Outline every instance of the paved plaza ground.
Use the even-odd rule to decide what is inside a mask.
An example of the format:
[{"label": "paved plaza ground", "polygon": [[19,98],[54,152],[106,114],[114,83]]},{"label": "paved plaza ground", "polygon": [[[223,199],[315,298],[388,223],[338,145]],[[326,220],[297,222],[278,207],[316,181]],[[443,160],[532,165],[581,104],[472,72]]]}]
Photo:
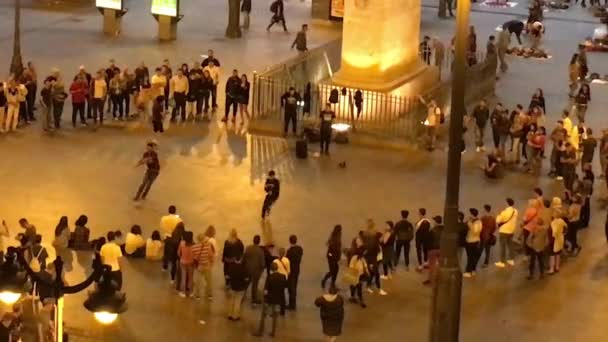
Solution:
[{"label": "paved plaza ground", "polygon": [[[313,300],[320,294],[319,280],[325,272],[324,243],[331,228],[338,222],[345,228],[344,243],[348,242],[370,217],[380,225],[387,219],[395,220],[400,210],[427,207],[432,214],[442,213],[446,157],[444,150],[430,154],[422,151],[395,152],[334,145],[331,158],[294,159],[293,140],[248,135],[214,123],[172,127],[159,137],[162,171],[146,202],[137,205],[130,201],[144,171],[134,167],[151,132],[114,128],[66,130],[54,135],[43,135],[38,125],[0,138],[0,216],[16,228],[18,218],[25,216],[49,239],[60,215],[68,215],[71,223],[81,213],[88,214],[93,237],[114,229],[126,230],[134,223],[142,225],[146,236],[155,229],[168,204],[175,204],[190,230],[201,233],[209,223],[216,225],[220,242],[234,226],[246,244],[261,231],[258,219],[263,193],[262,184],[265,171],[275,168],[282,183],[282,192],[271,218],[275,242],[286,246],[288,234],[297,234],[305,251],[301,275],[298,311],[281,320],[275,341],[321,341],[321,327]],[[92,70],[107,63],[108,58],[133,66],[143,58],[153,67],[166,57],[175,63],[190,60],[213,47],[226,69],[260,70],[293,54],[288,48],[294,35],[264,32],[268,14],[267,4],[254,1],[253,28],[243,39],[233,41],[222,39],[226,17],[225,3],[206,1],[196,5],[183,1],[186,16],[180,24],[178,41],[159,45],[154,38],[155,22],[147,13],[145,2],[130,1],[122,37],[105,39],[100,33],[101,17],[91,8],[73,12],[24,9],[24,56],[37,62],[41,75],[55,65],[71,73],[82,63]],[[567,261],[559,275],[540,281],[526,281],[524,264],[511,271],[491,268],[464,282],[461,340],[468,342],[605,341],[608,264],[603,229],[605,213],[596,199],[605,195],[605,183],[599,181],[592,205],[592,226],[582,233],[583,251],[577,259]],[[242,322],[234,324],[225,318],[220,265],[216,269],[215,299],[210,303],[179,298],[158,265],[142,261],[124,260],[124,276],[129,308],[112,327],[100,327],[82,306],[84,294],[66,297],[66,323],[74,341],[254,341],[250,335],[260,313],[246,305]],[[343,341],[426,341],[429,325],[430,289],[421,286],[422,276],[401,266],[395,278],[384,283],[389,296],[367,295],[368,309],[347,305]],[[579,40],[593,32],[592,18],[578,8],[548,20],[546,45],[554,57],[546,62],[511,58],[511,70],[498,82],[497,97],[511,108],[519,101],[526,106],[535,87],[544,88],[550,122],[556,120],[566,101],[567,63]],[[470,150],[463,157],[461,203],[463,209],[488,203],[501,208],[506,195],[514,198],[521,209],[534,186],[542,186],[550,196],[562,192],[560,182],[513,173],[496,182],[485,181],[477,167],[484,159]],[[510,11],[472,12],[480,49],[496,26],[522,14],[525,2]],[[436,19],[435,8],[423,8],[422,32],[448,41],[453,31],[454,21]],[[4,1],[0,6],[0,64],[6,70],[10,59],[12,13]],[[591,127],[605,127],[606,89],[594,85],[588,117]],[[290,0],[287,4],[288,25],[293,29],[308,20],[309,3]],[[84,278],[88,271],[90,255],[74,253],[67,279],[73,283]],[[314,25],[310,32],[311,47],[340,35],[334,27]],[[604,55],[589,54],[591,71],[605,71],[608,64]],[[337,168],[339,161],[347,161],[347,169]],[[201,317],[209,323],[201,327],[197,322]]]}]

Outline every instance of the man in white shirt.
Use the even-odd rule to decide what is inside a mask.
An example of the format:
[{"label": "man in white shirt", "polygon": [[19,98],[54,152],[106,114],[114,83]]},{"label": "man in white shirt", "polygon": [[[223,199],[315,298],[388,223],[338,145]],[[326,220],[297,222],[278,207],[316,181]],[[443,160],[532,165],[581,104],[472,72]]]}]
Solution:
[{"label": "man in white shirt", "polygon": [[122,256],[122,252],[120,247],[115,242],[115,233],[111,231],[107,233],[107,243],[102,246],[100,250],[100,254],[103,264],[111,267],[111,273],[113,278],[119,291],[122,287],[123,279],[119,261]]},{"label": "man in white shirt", "polygon": [[95,125],[99,114],[100,123],[103,123],[104,113],[103,108],[107,93],[107,84],[103,76],[102,72],[98,71],[92,84],[92,101],[93,117]]},{"label": "man in white shirt", "polygon": [[212,60],[211,59],[206,67],[204,67],[203,71],[207,70],[213,80],[213,86],[211,94],[212,98],[212,109],[215,110],[217,109],[217,87],[219,83],[220,69],[218,66],[216,66],[214,61]]},{"label": "man in white shirt", "polygon": [[153,75],[151,79],[152,93],[152,98],[157,98],[155,97],[161,96],[165,97],[165,93],[164,89],[167,84],[167,78],[162,72],[161,68],[156,68],[155,70],[155,74]]},{"label": "man in white shirt", "polygon": [[188,77],[185,76],[182,69],[178,69],[176,75],[171,79],[170,86],[170,98],[173,98],[175,102],[175,106],[173,109],[171,119],[174,123],[176,120],[177,112],[180,110],[181,114],[182,123],[186,121],[186,96],[189,91],[189,82]]},{"label": "man in white shirt", "polygon": [[[513,236],[516,228],[518,216],[518,211],[514,207],[514,202],[512,198],[507,198],[506,201],[508,205],[496,218],[496,222],[499,229],[499,237],[498,241],[500,246],[500,261],[495,263],[496,267],[504,268],[506,263],[514,267]],[[505,258],[508,250],[508,259]]]}]

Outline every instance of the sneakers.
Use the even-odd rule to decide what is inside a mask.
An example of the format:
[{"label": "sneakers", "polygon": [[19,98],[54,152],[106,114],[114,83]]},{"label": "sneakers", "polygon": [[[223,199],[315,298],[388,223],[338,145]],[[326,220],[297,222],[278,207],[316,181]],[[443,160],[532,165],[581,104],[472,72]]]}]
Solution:
[{"label": "sneakers", "polygon": [[512,259],[508,260],[507,259],[507,264],[511,266],[514,266],[515,265],[515,261]]},{"label": "sneakers", "polygon": [[496,262],[495,265],[496,267],[503,268],[506,266],[505,263],[501,262]]},{"label": "sneakers", "polygon": [[380,289],[379,294],[379,295],[384,296],[386,296],[388,293],[382,289]]},{"label": "sneakers", "polygon": [[186,298],[186,294],[185,293],[180,291],[179,293],[178,293],[180,297],[185,298]]},{"label": "sneakers", "polygon": [[476,147],[476,152],[481,152],[481,148],[480,147]]},{"label": "sneakers", "polygon": [[198,323],[202,325],[206,325],[206,321],[202,320],[199,320]]},{"label": "sneakers", "polygon": [[463,277],[466,278],[471,278],[472,276],[473,275],[469,272],[465,272],[464,274],[463,272]]},{"label": "sneakers", "polygon": [[368,293],[372,294],[375,292],[370,288],[368,287],[366,290]]},{"label": "sneakers", "polygon": [[389,277],[385,275],[381,275],[380,278],[384,280],[390,279],[389,278]]}]

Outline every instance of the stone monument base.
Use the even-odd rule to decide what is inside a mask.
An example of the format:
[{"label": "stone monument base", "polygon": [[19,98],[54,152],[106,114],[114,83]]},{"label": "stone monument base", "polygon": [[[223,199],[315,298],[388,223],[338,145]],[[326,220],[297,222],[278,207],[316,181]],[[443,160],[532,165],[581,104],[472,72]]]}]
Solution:
[{"label": "stone monument base", "polygon": [[[415,96],[426,92],[438,84],[440,80],[440,73],[438,68],[434,66],[430,66],[422,62],[412,67],[407,67],[408,71],[403,73],[395,72],[377,76],[372,73],[361,75],[357,75],[340,70],[333,75],[332,79],[332,83],[336,85],[349,88],[388,93],[399,96]],[[397,77],[389,77],[386,75],[393,75],[394,73]]]}]

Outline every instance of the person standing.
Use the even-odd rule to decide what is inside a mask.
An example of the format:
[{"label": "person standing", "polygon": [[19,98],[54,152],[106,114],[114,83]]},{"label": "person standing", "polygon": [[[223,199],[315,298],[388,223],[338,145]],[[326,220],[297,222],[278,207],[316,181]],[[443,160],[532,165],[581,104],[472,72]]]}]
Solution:
[{"label": "person standing", "polygon": [[163,125],[165,113],[164,112],[164,105],[163,107],[164,100],[163,96],[157,96],[154,101],[152,109],[152,124],[154,133],[163,133],[164,129]]},{"label": "person standing", "polygon": [[95,79],[91,82],[91,86],[93,117],[94,122],[96,125],[99,116],[99,122],[102,126],[104,117],[104,105],[108,90],[107,84],[101,72],[97,72]]},{"label": "person standing", "polygon": [[284,109],[284,135],[286,138],[290,122],[292,123],[292,132],[295,136],[297,133],[297,116],[298,104],[301,100],[299,93],[297,93],[294,87],[290,87],[288,91],[284,94],[282,96],[280,100],[281,101],[281,105]]},{"label": "person standing", "polygon": [[[130,118],[131,112],[130,113],[131,107],[131,97],[134,92],[135,88],[135,79],[133,74],[129,72],[129,68],[124,68],[120,74],[119,79],[121,86],[122,93],[121,94],[121,103],[123,107],[124,111],[124,119],[127,120]],[[119,118],[122,120],[122,117]]]},{"label": "person standing", "polygon": [[284,15],[284,5],[283,0],[274,0],[271,5],[270,8],[271,13],[273,13],[270,23],[267,28],[267,32],[269,32],[271,27],[276,23],[281,23],[283,27],[285,33],[288,33],[288,30],[286,26],[286,23]]},{"label": "person standing", "polygon": [[7,100],[6,96],[5,91],[6,84],[2,81],[0,81],[0,133],[4,133],[5,131],[4,127],[6,119],[6,114]]},{"label": "person standing", "polygon": [[250,97],[250,84],[247,78],[247,74],[242,74],[240,80],[240,84],[238,100],[238,104],[241,120],[241,124],[245,124],[245,118],[249,119],[250,115],[248,110],[248,106]]},{"label": "person standing", "polygon": [[121,249],[119,245],[115,243],[115,232],[111,231],[107,233],[107,241],[101,248],[99,252],[104,265],[108,265],[111,269],[111,273],[112,277],[116,284],[118,291],[122,288],[123,279],[119,260],[121,259],[123,255]]},{"label": "person standing", "polygon": [[191,119],[199,118],[202,113],[202,69],[197,68],[196,63],[188,75],[188,80],[189,84],[188,89],[186,109],[188,119],[193,118]]},{"label": "person standing", "polygon": [[303,255],[303,248],[297,244],[297,236],[292,234],[289,238],[290,247],[286,250],[286,257],[289,261],[290,266],[290,270],[289,274],[287,278],[288,282],[288,301],[287,310],[296,310],[297,289],[300,271],[300,266]]},{"label": "person standing", "polygon": [[424,36],[422,41],[419,46],[419,52],[423,60],[426,64],[430,65],[430,59],[432,50],[431,48],[430,41],[430,37],[428,36]]},{"label": "person standing", "polygon": [[181,114],[181,122],[186,122],[186,96],[189,91],[189,82],[188,77],[184,75],[183,69],[178,69],[176,74],[172,79],[171,77],[169,98],[175,100],[175,106],[172,111],[171,120],[172,122],[176,122],[176,118],[179,111]]},{"label": "person standing", "polygon": [[[19,119],[19,104],[18,95],[19,91],[15,81],[11,79],[6,84],[4,88],[4,94],[6,98],[7,105],[6,114],[6,118],[4,124],[4,132],[16,131]],[[50,87],[50,81],[49,84]]]},{"label": "person standing", "polygon": [[195,259],[196,269],[195,273],[194,292],[195,298],[201,298],[201,289],[204,280],[205,283],[205,294],[207,299],[211,301],[213,294],[213,280],[212,278],[214,261],[217,253],[212,239],[215,232],[213,226],[210,226],[204,234],[199,234],[197,237],[197,243],[193,248],[193,254]]},{"label": "person standing", "polygon": [[245,266],[240,259],[235,259],[230,265],[228,269],[229,279],[228,286],[230,290],[230,294],[228,306],[229,310],[228,319],[232,321],[240,321],[241,307],[245,293],[250,281],[250,277]]},{"label": "person standing", "polygon": [[31,121],[35,121],[34,111],[36,102],[37,84],[37,72],[33,62],[29,61],[25,70],[23,71],[27,81],[26,86],[28,92],[27,93],[26,99],[28,111],[28,119]]},{"label": "person standing", "polygon": [[267,178],[265,182],[264,191],[267,192],[263,203],[261,216],[263,221],[270,213],[271,208],[278,199],[280,192],[280,182],[275,176],[274,170],[270,170]]},{"label": "person standing", "polygon": [[421,229],[429,230],[428,237],[424,239],[425,249],[428,250],[428,278],[422,283],[425,285],[430,285],[435,282],[437,269],[439,268],[440,246],[441,237],[444,227],[442,217],[438,215],[433,217],[434,225],[432,229],[430,227],[430,223],[428,220],[423,222]]},{"label": "person standing", "polygon": [[264,251],[260,245],[261,239],[260,235],[255,235],[253,239],[253,244],[246,247],[243,256],[243,260],[251,281],[251,301],[253,305],[261,304],[259,297],[258,288],[259,282],[265,268],[265,258]]},{"label": "person standing", "polygon": [[[419,212],[419,219],[415,225],[415,241],[416,253],[418,264],[416,270],[420,272],[427,263],[427,251],[424,247],[424,242],[428,237],[430,226],[430,222],[426,217],[426,208],[420,208],[418,212]],[[422,222],[428,222],[429,225],[423,227]]]},{"label": "person standing", "polygon": [[61,119],[63,112],[64,104],[66,99],[68,95],[65,90],[65,86],[61,75],[58,69],[54,69],[53,76],[56,79],[52,88],[51,94],[53,101],[53,112],[54,124],[56,129],[61,129]]},{"label": "person standing", "polygon": [[284,293],[287,286],[287,280],[285,276],[278,272],[278,267],[276,263],[272,263],[270,267],[271,273],[267,276],[264,289],[265,300],[264,301],[264,306],[261,312],[260,324],[257,331],[254,335],[257,336],[262,336],[264,332],[265,320],[267,315],[272,315],[272,327],[269,336],[274,337],[276,333],[277,318],[282,304],[284,300]]},{"label": "person standing", "polygon": [[525,242],[528,247],[530,252],[529,275],[527,278],[529,280],[533,279],[535,266],[536,262],[538,262],[540,277],[542,279],[544,275],[545,266],[544,265],[544,251],[546,250],[548,243],[548,233],[547,226],[540,216],[536,221],[535,229],[529,235]]},{"label": "person standing", "polygon": [[222,257],[222,261],[224,265],[224,272],[225,284],[228,288],[229,282],[229,274],[228,270],[231,264],[237,260],[241,260],[243,256],[244,252],[244,246],[242,242],[238,237],[237,231],[234,228],[230,231],[228,239],[227,239],[224,244]]},{"label": "person standing", "polygon": [[485,257],[483,267],[487,267],[488,266],[491,254],[491,249],[496,243],[496,238],[494,234],[496,230],[496,219],[491,212],[492,208],[489,204],[485,204],[484,207],[485,214],[481,217],[482,228],[480,236],[481,240],[482,250],[480,253],[481,257],[481,252],[485,252]]},{"label": "person standing", "polygon": [[221,122],[227,122],[231,106],[233,116],[232,121],[233,125],[236,121],[236,118],[238,106],[238,100],[240,95],[240,91],[241,80],[236,69],[234,69],[231,75],[226,82],[225,97],[225,115]]},{"label": "person standing", "polygon": [[186,231],[183,236],[183,240],[179,243],[178,251],[180,274],[180,278],[179,295],[184,298],[189,296],[193,291],[193,279],[195,264],[194,265],[193,240],[193,233],[190,231]]},{"label": "person standing", "polygon": [[[438,37],[434,37],[432,40],[432,45],[434,57],[434,62],[435,66],[439,69],[439,73],[441,76],[441,72],[443,68],[443,65],[445,57],[445,49],[444,45]],[[451,13],[451,8],[450,11],[450,15],[453,16]]]},{"label": "person standing", "polygon": [[320,116],[320,154],[329,155],[329,147],[331,140],[332,130],[332,126],[333,122],[336,117],[335,112],[331,108],[331,104],[327,102],[325,109],[321,111]]},{"label": "person standing", "polygon": [[396,244],[395,249],[396,253],[395,258],[395,268],[398,264],[402,249],[403,249],[404,260],[406,269],[409,271],[410,259],[409,255],[410,253],[411,242],[414,237],[414,228],[412,224],[408,220],[409,215],[409,211],[405,210],[401,210],[401,219],[395,224],[394,229]]},{"label": "person standing", "polygon": [[26,99],[28,91],[26,85],[27,81],[24,76],[20,76],[22,77],[18,81],[17,86],[18,90],[19,112],[19,117],[25,124],[29,124],[30,121],[28,116],[28,112],[27,103]]},{"label": "person standing", "polygon": [[566,142],[565,147],[565,151],[561,154],[560,161],[560,166],[562,174],[564,181],[564,185],[567,191],[572,192],[573,188],[574,181],[576,174],[576,169],[577,160],[576,151],[574,147],[570,142]]},{"label": "person standing", "polygon": [[325,337],[325,342],[336,342],[337,337],[341,335],[344,318],[344,299],[338,294],[338,290],[334,287],[330,287],[329,292],[315,299],[315,306],[320,307],[320,316],[322,324],[323,333]]},{"label": "person standing", "polygon": [[506,72],[508,69],[508,65],[506,62],[506,55],[510,45],[510,34],[508,30],[503,30],[498,34],[497,48],[497,52],[499,63],[499,67],[501,72]]},{"label": "person standing", "polygon": [[147,168],[142,182],[134,198],[134,201],[145,200],[148,193],[152,185],[158,176],[160,172],[160,164],[156,150],[157,145],[154,141],[149,141],[146,146],[146,151],[142,157],[136,165],[136,167],[145,164]]},{"label": "person standing", "polygon": [[110,97],[112,105],[112,116],[114,121],[118,120],[123,117],[123,109],[122,92],[123,94],[122,84],[120,78],[120,74],[116,73],[110,81],[109,86]]},{"label": "person standing", "polygon": [[591,100],[590,89],[589,84],[583,83],[580,88],[575,98],[576,106],[576,111],[580,124],[585,123],[585,117],[587,110],[588,104]]},{"label": "person standing", "polygon": [[86,99],[88,95],[88,84],[84,78],[78,74],[76,78],[70,87],[70,91],[72,99],[72,105],[73,109],[72,114],[72,123],[74,128],[76,128],[76,124],[77,118],[79,115],[82,126],[86,126],[85,109]]},{"label": "person standing", "polygon": [[550,237],[549,248],[550,252],[549,263],[549,274],[558,273],[560,268],[560,259],[561,255],[564,245],[564,234],[567,228],[567,224],[560,215],[554,215],[550,225],[550,232],[549,230]]},{"label": "person standing", "polygon": [[581,145],[582,143],[582,149],[581,168],[584,168],[586,164],[592,164],[596,148],[598,144],[597,141],[593,135],[593,132],[591,128],[586,128],[586,135],[583,139]]},{"label": "person standing", "polygon": [[477,64],[477,54],[476,56],[477,51],[476,36],[475,28],[472,24],[469,29],[468,42],[467,55],[468,65],[471,66],[475,64]]},{"label": "person standing", "polygon": [[467,262],[465,272],[462,277],[468,278],[474,276],[475,274],[478,261],[481,254],[481,244],[480,235],[483,228],[482,221],[478,217],[479,211],[474,208],[470,208],[469,211],[471,216],[467,223],[468,227],[466,238],[466,242]]},{"label": "person standing", "polygon": [[395,269],[393,264],[395,257],[395,238],[394,223],[391,221],[386,221],[386,227],[384,231],[381,236],[381,240],[380,242],[381,246],[382,260],[384,273],[381,277],[381,279],[391,279]]},{"label": "person standing", "polygon": [[513,235],[514,235],[518,218],[518,211],[514,207],[514,200],[508,197],[506,200],[508,206],[496,217],[496,223],[499,229],[500,260],[494,264],[500,268],[504,268],[506,263],[512,266],[514,266]]},{"label": "person standing", "polygon": [[580,220],[582,201],[581,196],[577,194],[573,198],[571,205],[568,208],[568,226],[566,234],[566,239],[570,246],[569,251],[572,255],[577,256],[583,248],[578,244],[578,231],[580,228],[581,223]]},{"label": "person standing", "polygon": [[475,121],[475,128],[476,146],[476,152],[485,151],[484,142],[485,128],[490,115],[486,100],[482,99],[477,106],[473,110],[472,116]]},{"label": "person standing", "polygon": [[366,261],[363,254],[363,250],[361,249],[355,251],[349,262],[349,267],[345,274],[345,275],[352,279],[349,284],[350,288],[350,302],[356,304],[358,303],[362,308],[366,308],[367,306],[364,301],[363,298],[362,284],[368,280],[369,272]]},{"label": "person standing", "polygon": [[308,29],[308,25],[307,24],[303,24],[300,31],[297,33],[296,37],[291,46],[291,50],[295,47],[298,52],[300,53],[304,53],[308,51],[307,44],[307,35],[306,33]]},{"label": "person standing", "polygon": [[208,65],[204,66],[203,69],[204,72],[207,71],[212,81],[211,95],[212,103],[212,111],[216,111],[218,106],[217,103],[217,88],[219,84],[220,70],[219,66],[216,66],[214,58],[208,61]]},{"label": "person standing", "polygon": [[331,279],[330,287],[335,287],[337,277],[339,270],[339,263],[341,258],[342,252],[342,225],[335,225],[326,244],[327,248],[326,256],[329,270],[322,279],[321,283],[321,287],[325,289],[327,280]]},{"label": "person standing", "polygon": [[243,16],[243,22],[242,27],[246,30],[248,30],[250,25],[250,15],[252,8],[252,0],[242,0],[241,8],[241,12]]},{"label": "person standing", "polygon": [[[113,79],[115,75],[120,73],[120,68],[117,67],[114,59],[110,59],[109,61],[110,65],[104,70],[103,71],[105,74],[105,78],[106,84],[108,84],[109,85],[111,80]],[[114,110],[111,95],[108,101],[107,113],[109,113]]]}]

